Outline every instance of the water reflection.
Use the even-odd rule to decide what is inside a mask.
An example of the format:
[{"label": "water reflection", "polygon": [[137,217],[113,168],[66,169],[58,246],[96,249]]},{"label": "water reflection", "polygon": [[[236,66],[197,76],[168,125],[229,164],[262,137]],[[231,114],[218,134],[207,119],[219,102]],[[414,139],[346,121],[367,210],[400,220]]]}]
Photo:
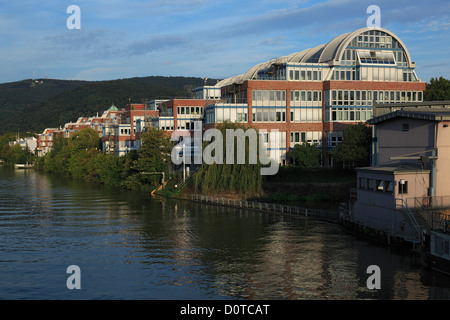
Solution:
[{"label": "water reflection", "polygon": [[[449,299],[450,278],[430,272],[415,264],[409,253],[368,243],[343,232],[338,225],[305,219],[295,220],[254,212],[146,196],[131,192],[59,179],[29,171],[17,172],[0,168],[0,280],[0,298],[45,299],[256,299]],[[65,285],[65,268],[71,264],[78,264],[82,268],[84,289],[77,293],[69,292]],[[374,264],[381,267],[381,290],[370,290],[366,288],[367,267]]]}]

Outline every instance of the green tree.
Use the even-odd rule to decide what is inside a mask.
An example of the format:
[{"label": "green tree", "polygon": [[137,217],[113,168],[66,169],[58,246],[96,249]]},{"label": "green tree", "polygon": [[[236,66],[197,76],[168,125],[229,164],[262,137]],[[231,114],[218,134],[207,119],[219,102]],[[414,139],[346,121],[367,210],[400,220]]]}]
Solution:
[{"label": "green tree", "polygon": [[450,100],[450,81],[446,79],[441,76],[442,77],[436,78],[431,78],[430,82],[426,84],[426,89],[424,95],[424,100],[427,101],[435,101]]},{"label": "green tree", "polygon": [[[194,187],[195,191],[205,193],[218,193],[227,192],[238,193],[245,196],[249,196],[258,194],[262,192],[262,188],[263,178],[261,174],[261,166],[259,152],[259,147],[256,156],[257,160],[256,164],[250,163],[249,158],[249,139],[245,138],[245,151],[238,149],[238,144],[234,140],[234,159],[233,164],[227,164],[225,160],[223,164],[216,163],[210,164],[204,163],[194,179]],[[227,129],[235,130],[235,132],[240,129],[244,131],[252,129],[241,124],[226,122],[216,127],[221,132],[223,139],[223,146],[222,153],[225,158],[226,154],[227,137],[226,132]],[[243,152],[245,156],[245,164],[239,164],[237,158]],[[259,136],[258,134],[256,144],[259,145]],[[203,149],[210,143],[204,143]]]},{"label": "green tree", "polygon": [[0,159],[1,159],[6,163],[8,164],[13,163],[14,155],[13,156],[13,151],[11,147],[7,142],[6,144],[2,145],[2,149],[0,151]]},{"label": "green tree", "polygon": [[155,129],[151,129],[148,131],[141,134],[141,149],[136,153],[130,153],[129,160],[125,160],[125,169],[128,173],[126,179],[122,185],[129,189],[137,189],[152,190],[161,184],[162,176],[161,172],[165,173],[166,178],[168,174],[168,168],[172,165],[170,159],[170,154],[172,146],[170,139],[163,130]]},{"label": "green tree", "polygon": [[289,152],[290,157],[294,160],[294,164],[303,167],[312,167],[320,165],[320,158],[321,150],[314,145],[312,145],[307,142],[303,142],[302,144],[296,144]]},{"label": "green tree", "polygon": [[122,159],[113,155],[98,153],[92,157],[88,165],[89,180],[93,181],[97,181],[106,185],[119,185],[121,181],[123,169],[123,163]]},{"label": "green tree", "polygon": [[347,126],[344,130],[343,141],[335,147],[335,149],[330,153],[336,163],[345,167],[351,167],[351,168],[363,166],[368,166],[370,163],[370,148],[372,135],[371,134],[371,128],[361,122],[360,124]]},{"label": "green tree", "polygon": [[26,148],[22,148],[19,144],[11,145],[9,143],[16,140],[18,138],[23,138],[33,136],[33,134],[29,133],[7,133],[0,136],[0,159],[8,165],[11,165],[19,163],[33,163],[36,157],[32,153],[30,149],[27,144]]},{"label": "green tree", "polygon": [[99,135],[97,131],[91,128],[87,128],[77,131],[69,138],[68,143],[69,148],[73,152],[77,152],[83,149],[88,150],[92,148],[96,149],[100,148],[101,141]]}]

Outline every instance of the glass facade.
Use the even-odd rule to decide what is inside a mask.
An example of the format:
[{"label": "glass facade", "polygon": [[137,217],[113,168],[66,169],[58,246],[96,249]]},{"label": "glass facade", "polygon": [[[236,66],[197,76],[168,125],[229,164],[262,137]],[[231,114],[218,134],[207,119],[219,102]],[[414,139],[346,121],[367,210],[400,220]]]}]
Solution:
[{"label": "glass facade", "polygon": [[[308,142],[329,151],[343,140],[343,128],[348,124],[366,121],[373,117],[373,103],[393,103],[422,102],[425,86],[417,85],[420,81],[415,72],[415,64],[410,61],[409,53],[398,38],[387,30],[364,28],[336,38],[324,45],[294,53],[290,55],[256,65],[246,73],[220,81],[215,87],[208,87],[211,91],[197,91],[204,96],[213,97],[218,100],[214,103],[207,101],[208,105],[204,110],[204,123],[210,125],[227,121],[235,122],[254,123],[257,128],[277,129],[284,144],[279,150],[286,150],[298,143]],[[182,130],[193,130],[192,122],[198,115],[203,114],[203,108],[195,107],[178,107],[176,128]],[[159,127],[167,130],[174,127],[173,118],[160,119]],[[160,115],[172,116],[172,110],[165,110]],[[343,123],[341,126],[327,123]],[[221,88],[220,97],[217,88]]]}]

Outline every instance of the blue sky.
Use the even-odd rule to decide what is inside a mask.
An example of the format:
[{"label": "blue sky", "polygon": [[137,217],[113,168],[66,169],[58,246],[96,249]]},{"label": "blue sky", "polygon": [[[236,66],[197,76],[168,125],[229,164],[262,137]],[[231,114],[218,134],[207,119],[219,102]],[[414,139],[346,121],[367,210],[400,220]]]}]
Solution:
[{"label": "blue sky", "polygon": [[[421,1],[391,0],[370,1],[352,0],[293,1],[289,0],[229,0],[225,1],[209,0],[177,0],[173,1],[159,0],[51,0],[47,1],[27,0],[0,0],[0,83],[32,78],[34,71],[37,78],[47,77],[57,79],[104,80],[157,75],[168,76],[189,76],[221,79],[243,73],[256,64],[329,42],[336,36],[364,27],[369,16],[365,11],[369,5],[378,5],[381,10],[381,26],[397,34],[407,47],[417,66],[416,72],[423,81],[442,76],[450,80],[450,0]],[[81,11],[81,30],[69,30],[65,24],[70,15],[66,11],[70,5],[78,5]]]}]

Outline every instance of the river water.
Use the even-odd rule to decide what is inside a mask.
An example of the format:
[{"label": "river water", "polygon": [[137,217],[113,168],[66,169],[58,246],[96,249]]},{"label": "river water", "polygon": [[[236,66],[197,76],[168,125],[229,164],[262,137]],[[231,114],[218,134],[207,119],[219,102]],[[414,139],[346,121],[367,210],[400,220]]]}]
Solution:
[{"label": "river water", "polygon": [[[251,211],[226,208],[169,199],[162,199],[118,189],[72,181],[67,181],[28,170],[17,170],[0,167],[0,299],[28,300],[39,299],[109,299],[188,300],[246,299],[301,300],[344,299],[410,300],[449,299],[450,279],[418,265],[407,250],[393,249],[361,240],[343,231],[339,225],[307,219],[293,219]],[[367,289],[367,268],[371,265],[379,265],[381,289]],[[79,267],[78,279],[81,289],[69,289],[67,283],[72,274],[67,269],[71,264]]]}]

